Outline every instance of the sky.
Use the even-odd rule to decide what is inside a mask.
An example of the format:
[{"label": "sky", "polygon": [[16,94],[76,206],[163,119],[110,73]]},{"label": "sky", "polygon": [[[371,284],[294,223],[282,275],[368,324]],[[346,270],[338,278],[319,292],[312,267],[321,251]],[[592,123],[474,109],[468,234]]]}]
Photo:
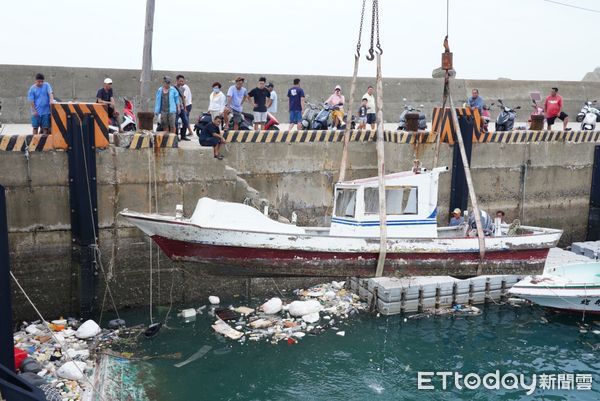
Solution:
[{"label": "sky", "polygon": [[[313,75],[352,75],[362,0],[156,0],[153,47],[153,67],[160,70]],[[478,79],[581,80],[585,74],[600,65],[600,53],[594,31],[600,24],[600,0],[556,0],[563,3],[599,11],[595,12],[563,6],[547,0],[450,0],[449,36],[458,78]],[[0,64],[14,64],[141,69],[146,0],[0,0]],[[446,0],[380,0],[380,38],[384,52],[382,56],[382,73],[384,77],[430,78],[432,70],[440,66],[443,39],[446,33]],[[367,4],[359,76],[375,76],[375,62],[365,60],[370,38],[370,0]]]}]

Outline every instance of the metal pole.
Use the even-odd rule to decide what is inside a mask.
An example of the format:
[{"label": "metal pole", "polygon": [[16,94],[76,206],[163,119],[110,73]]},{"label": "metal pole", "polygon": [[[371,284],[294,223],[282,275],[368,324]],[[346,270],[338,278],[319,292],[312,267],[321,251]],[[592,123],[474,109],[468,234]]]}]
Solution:
[{"label": "metal pole", "polygon": [[140,107],[143,112],[147,112],[149,108],[151,90],[150,87],[152,71],[152,45],[153,27],[155,4],[155,0],[146,0],[146,15],[144,37],[143,55],[141,79],[141,92]]},{"label": "metal pole", "polygon": [[10,266],[8,242],[8,231],[5,188],[0,184],[0,350],[0,364],[14,372],[15,368],[14,363],[14,356],[13,323],[12,318]]},{"label": "metal pole", "polygon": [[[449,85],[449,71],[446,71],[445,78],[443,97],[443,101],[441,110],[442,116],[442,120],[443,122],[443,117],[445,113],[445,109],[447,101]],[[436,133],[436,142],[434,155],[433,166],[434,170],[437,167],[439,158],[439,153],[441,137],[441,131]],[[433,121],[432,123],[432,132],[433,130]]]},{"label": "metal pole", "polygon": [[[483,262],[485,255],[485,239],[482,228],[480,214],[477,200],[472,181],[472,179],[468,161],[464,145],[462,134],[451,95],[449,94],[449,99],[453,123],[456,129],[456,134],[464,169],[470,198],[474,211],[479,243],[480,263]],[[481,274],[481,263],[480,264],[477,274]]]},{"label": "metal pole", "polygon": [[387,231],[386,208],[385,183],[385,167],[384,144],[383,119],[383,90],[381,68],[381,55],[378,51],[376,55],[377,61],[377,74],[376,78],[377,94],[377,119],[379,122],[377,125],[377,142],[376,146],[377,150],[378,164],[379,198],[380,241],[380,248],[376,272],[376,277],[381,277],[383,274],[387,248]]},{"label": "metal pole", "polygon": [[359,64],[359,56],[355,54],[355,59],[353,75],[350,91],[350,97],[349,102],[347,106],[348,108],[346,122],[346,128],[344,132],[344,141],[342,157],[340,166],[340,170],[339,181],[341,182],[345,180],[348,151],[349,137],[351,129],[351,122],[353,102],[355,94],[355,89],[358,70]]}]

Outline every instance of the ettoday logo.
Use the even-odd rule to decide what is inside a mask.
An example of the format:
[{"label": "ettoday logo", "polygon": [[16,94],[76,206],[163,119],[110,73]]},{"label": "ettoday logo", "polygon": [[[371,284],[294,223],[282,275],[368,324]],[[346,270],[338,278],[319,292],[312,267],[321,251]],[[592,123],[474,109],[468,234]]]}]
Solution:
[{"label": "ettoday logo", "polygon": [[548,374],[533,374],[528,377],[524,374],[510,373],[501,374],[499,370],[482,375],[475,373],[462,374],[464,373],[447,371],[437,372],[419,371],[417,374],[417,388],[420,390],[433,390],[437,389],[446,390],[452,386],[459,390],[474,390],[483,387],[489,390],[525,390],[527,395],[533,394],[536,388],[547,390],[591,390],[592,386],[592,374],[574,374],[570,373]]}]

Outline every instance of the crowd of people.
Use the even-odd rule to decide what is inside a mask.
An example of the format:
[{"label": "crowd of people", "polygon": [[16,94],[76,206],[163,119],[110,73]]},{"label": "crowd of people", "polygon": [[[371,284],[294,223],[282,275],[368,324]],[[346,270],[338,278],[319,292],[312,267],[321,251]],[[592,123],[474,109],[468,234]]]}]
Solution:
[{"label": "crowd of people", "polygon": [[[275,116],[278,111],[278,98],[274,84],[263,77],[259,78],[254,88],[249,90],[245,87],[246,79],[238,75],[226,91],[222,91],[222,84],[214,81],[209,95],[207,112],[211,115],[212,123],[200,136],[200,143],[215,147],[215,158],[221,159],[220,147],[225,141],[225,137],[220,131],[229,129],[238,130],[244,118],[243,109],[245,101],[252,105],[255,131],[263,129],[270,115]],[[157,89],[154,104],[154,111],[159,130],[177,133],[182,141],[189,141],[193,133],[190,118],[193,105],[192,100],[192,92],[183,75],[179,74],[174,81],[168,76],[163,77],[161,86]],[[30,88],[27,96],[31,110],[31,123],[34,134],[48,133],[50,125],[50,105],[54,100],[52,87],[45,79],[44,74],[38,73],[35,77],[35,82]],[[303,129],[302,120],[306,105],[305,100],[306,96],[299,78],[295,78],[287,92],[289,116],[289,130]],[[563,110],[563,99],[558,93],[558,88],[553,87],[543,103],[543,112],[549,130],[558,118],[563,122],[564,130],[568,130],[568,116]],[[369,85],[356,111],[357,129],[365,129],[368,124],[373,131],[377,124],[375,100],[373,94],[374,88]],[[331,108],[332,128],[339,128],[346,118],[346,100],[340,85],[335,85],[333,92],[325,102]],[[109,118],[114,121],[119,116],[116,110],[112,78],[106,78],[95,96],[98,103],[106,104]],[[482,114],[486,108],[484,99],[475,88],[465,104],[470,107],[479,109]]]}]

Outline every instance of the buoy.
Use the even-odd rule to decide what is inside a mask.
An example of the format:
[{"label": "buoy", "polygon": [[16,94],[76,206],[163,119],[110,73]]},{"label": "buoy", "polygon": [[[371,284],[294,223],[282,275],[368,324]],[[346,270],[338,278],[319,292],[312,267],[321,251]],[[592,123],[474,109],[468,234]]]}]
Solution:
[{"label": "buoy", "polygon": [[151,338],[157,335],[160,330],[162,326],[162,323],[154,323],[150,325],[149,326],[146,330],[145,329],[144,336],[147,338]]}]

